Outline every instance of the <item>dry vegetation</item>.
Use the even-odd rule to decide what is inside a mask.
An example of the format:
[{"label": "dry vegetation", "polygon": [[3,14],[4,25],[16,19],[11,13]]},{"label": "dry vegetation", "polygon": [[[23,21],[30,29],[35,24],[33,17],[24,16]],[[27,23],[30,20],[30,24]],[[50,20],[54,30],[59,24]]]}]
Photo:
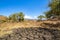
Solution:
[{"label": "dry vegetation", "polygon": [[[36,22],[38,21],[28,20],[30,21],[18,22],[8,22],[0,23],[0,36],[7,34],[9,34],[13,32],[10,30],[17,28],[25,28],[36,27],[47,28],[52,29],[56,29],[60,30],[60,25],[57,25],[58,24],[56,23],[60,24],[60,21],[44,21]],[[55,25],[57,26],[55,27],[54,28]],[[51,24],[52,26],[50,26]]]}]

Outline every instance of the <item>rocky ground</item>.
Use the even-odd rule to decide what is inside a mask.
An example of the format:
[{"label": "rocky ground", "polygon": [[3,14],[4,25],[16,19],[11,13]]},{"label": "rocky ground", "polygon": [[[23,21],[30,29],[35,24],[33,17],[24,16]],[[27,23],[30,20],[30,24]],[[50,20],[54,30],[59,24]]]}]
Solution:
[{"label": "rocky ground", "polygon": [[54,29],[55,30],[51,29],[41,28],[20,28],[16,29],[13,29],[13,33],[11,34],[6,35],[2,37],[0,37],[0,40],[60,40],[60,30]]}]

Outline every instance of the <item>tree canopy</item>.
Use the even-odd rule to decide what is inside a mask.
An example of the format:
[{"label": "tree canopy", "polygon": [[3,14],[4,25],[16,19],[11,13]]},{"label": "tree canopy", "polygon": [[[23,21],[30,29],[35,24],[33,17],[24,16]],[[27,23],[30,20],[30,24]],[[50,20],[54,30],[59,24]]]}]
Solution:
[{"label": "tree canopy", "polygon": [[38,18],[38,20],[42,20],[42,18],[46,18],[42,15],[40,15],[36,18]]},{"label": "tree canopy", "polygon": [[50,10],[47,12],[45,14],[47,18],[56,18],[60,19],[60,0],[51,0],[51,1],[48,6],[49,8],[50,6]]},{"label": "tree canopy", "polygon": [[19,12],[19,13],[12,14],[9,16],[9,20],[18,21],[24,21],[24,16],[23,12]]}]

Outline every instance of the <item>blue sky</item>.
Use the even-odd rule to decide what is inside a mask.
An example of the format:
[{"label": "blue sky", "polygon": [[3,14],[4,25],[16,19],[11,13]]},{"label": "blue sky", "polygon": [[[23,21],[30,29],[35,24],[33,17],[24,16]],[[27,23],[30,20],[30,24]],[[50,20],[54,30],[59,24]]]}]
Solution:
[{"label": "blue sky", "polygon": [[25,14],[25,18],[35,18],[39,15],[43,15],[43,13],[49,10],[48,6],[49,0],[0,0],[0,15],[10,16],[8,15],[19,12],[23,12]]}]

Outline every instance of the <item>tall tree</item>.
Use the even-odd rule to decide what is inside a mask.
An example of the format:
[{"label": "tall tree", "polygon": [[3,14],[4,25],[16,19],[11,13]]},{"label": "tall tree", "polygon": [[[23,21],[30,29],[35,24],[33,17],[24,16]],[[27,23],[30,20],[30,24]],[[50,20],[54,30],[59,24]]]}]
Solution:
[{"label": "tall tree", "polygon": [[47,12],[45,13],[47,14],[45,14],[47,18],[56,18],[60,19],[60,0],[51,0],[50,5],[49,3],[49,7],[52,9]]}]

